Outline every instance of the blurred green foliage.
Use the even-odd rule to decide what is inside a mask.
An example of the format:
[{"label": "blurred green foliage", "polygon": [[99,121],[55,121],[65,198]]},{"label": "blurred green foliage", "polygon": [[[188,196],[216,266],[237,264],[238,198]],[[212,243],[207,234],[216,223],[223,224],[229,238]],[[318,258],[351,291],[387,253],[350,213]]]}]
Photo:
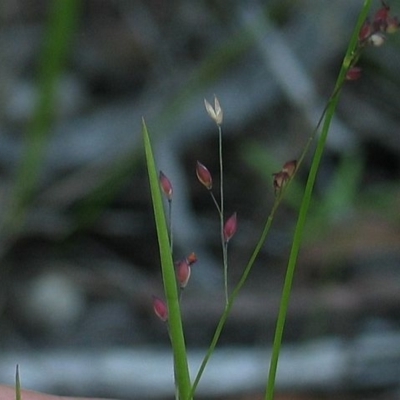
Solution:
[{"label": "blurred green foliage", "polygon": [[9,233],[17,232],[23,223],[31,201],[40,186],[40,176],[46,151],[52,132],[52,126],[57,114],[57,92],[59,79],[67,63],[73,47],[73,40],[77,30],[82,2],[78,0],[67,0],[63,1],[51,1],[48,20],[42,43],[42,51],[39,57],[36,74],[37,75],[38,97],[33,117],[26,131],[23,149],[16,176],[5,223],[5,230]]}]

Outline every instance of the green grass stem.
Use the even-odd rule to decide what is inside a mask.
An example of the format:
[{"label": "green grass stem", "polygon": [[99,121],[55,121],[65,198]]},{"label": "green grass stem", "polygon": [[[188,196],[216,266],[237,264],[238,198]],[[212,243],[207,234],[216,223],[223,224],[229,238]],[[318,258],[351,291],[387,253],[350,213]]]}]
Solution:
[{"label": "green grass stem", "polygon": [[267,400],[273,400],[274,395],[277,369],[281,347],[284,328],[289,305],[293,279],[304,231],[307,215],[318,170],[325,146],[331,122],[333,118],[348,69],[353,63],[356,52],[358,40],[358,34],[368,14],[371,4],[371,0],[366,0],[363,6],[353,33],[332,95],[329,101],[321,132],[313,158],[303,197],[295,230],[284,283],[276,327],[265,398]]},{"label": "green grass stem", "polygon": [[218,125],[218,135],[219,141],[218,145],[219,149],[219,164],[220,186],[220,206],[219,210],[220,218],[220,232],[222,249],[223,259],[224,290],[225,294],[225,301],[227,305],[229,297],[228,280],[228,254],[227,243],[225,243],[224,234],[224,197],[224,180],[223,157],[223,149],[222,130],[221,125]]},{"label": "green grass stem", "polygon": [[19,367],[17,364],[16,368],[15,383],[16,400],[21,400],[21,388],[19,372]]}]

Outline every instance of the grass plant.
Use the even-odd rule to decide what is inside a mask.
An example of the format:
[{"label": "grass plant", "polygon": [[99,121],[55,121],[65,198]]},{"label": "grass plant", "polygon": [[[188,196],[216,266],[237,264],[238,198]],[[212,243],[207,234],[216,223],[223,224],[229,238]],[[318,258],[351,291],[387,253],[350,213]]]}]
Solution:
[{"label": "grass plant", "polygon": [[[360,68],[356,65],[366,45],[379,46],[384,43],[384,33],[390,33],[398,28],[398,20],[390,16],[388,6],[382,1],[382,6],[376,13],[372,22],[367,17],[371,7],[372,0],[365,0],[352,35],[333,91],[321,116],[303,149],[298,160],[285,163],[281,171],[274,174],[275,201],[265,223],[259,239],[238,283],[229,296],[228,287],[228,252],[226,235],[228,221],[224,222],[223,154],[222,149],[222,110],[217,97],[213,106],[205,100],[207,112],[217,125],[219,140],[220,184],[220,198],[218,202],[212,191],[212,178],[206,167],[198,163],[197,175],[201,183],[209,190],[214,203],[218,211],[221,223],[221,238],[223,254],[223,264],[226,304],[208,350],[192,383],[188,374],[185,344],[181,319],[176,314],[180,312],[178,298],[176,294],[177,283],[173,274],[172,249],[168,252],[169,235],[165,221],[161,195],[149,136],[146,126],[143,123],[143,130],[152,197],[159,241],[168,311],[172,315],[167,324],[179,333],[170,336],[175,356],[175,367],[179,363],[184,382],[178,382],[177,399],[193,400],[198,385],[209,360],[213,353],[230,312],[239,293],[246,282],[250,272],[265,242],[280,204],[291,181],[302,164],[312,145],[318,137],[298,215],[285,277],[277,320],[272,353],[266,386],[265,399],[270,400],[274,399],[276,377],[283,336],[294,276],[314,187],[332,120],[334,117],[342,89],[346,81],[358,79],[361,73]],[[232,227],[232,235],[237,229],[236,214]]]},{"label": "grass plant", "polygon": [[143,120],[143,133],[151,192],[160,253],[162,274],[163,278],[165,293],[168,309],[168,326],[174,357],[174,362],[175,384],[179,395],[178,398],[183,399],[189,398],[190,388],[190,380],[186,349],[183,331],[178,290],[175,275],[175,271],[170,244],[168,227],[164,211],[162,196],[160,189],[159,176],[156,166],[148,132],[145,122]]},{"label": "grass plant", "polygon": [[[299,212],[298,220],[295,229],[288,263],[286,273],[276,327],[273,345],[265,398],[267,400],[272,400],[274,396],[276,376],[284,329],[290,298],[295,270],[304,232],[305,225],[315,183],[316,179],[332,120],[335,114],[341,91],[345,82],[349,70],[354,66],[358,59],[359,55],[359,34],[368,15],[371,5],[371,0],[366,0],[360,14],[341,67],[335,87],[322,116],[316,127],[322,122],[322,129],[312,161],[311,166]],[[300,159],[303,160],[308,149],[307,145]]]},{"label": "grass plant", "polygon": [[[212,107],[206,100],[206,110],[217,126],[218,134],[219,178],[219,200],[213,192],[206,170],[198,174],[198,178],[208,190],[217,209],[219,218],[224,282],[225,306],[207,351],[195,376],[191,379],[181,310],[182,290],[190,278],[190,266],[194,262],[193,257],[188,257],[186,268],[178,279],[173,253],[172,186],[167,190],[171,182],[163,183],[154,158],[150,135],[143,119],[142,130],[151,195],[159,248],[165,300],[158,298],[154,305],[156,314],[165,322],[172,345],[176,394],[178,400],[192,400],[208,363],[214,352],[231,311],[266,241],[275,217],[291,183],[316,140],[316,144],[306,185],[302,197],[288,261],[276,326],[269,371],[266,375],[265,400],[273,400],[275,392],[275,385],[285,325],[296,267],[314,188],[332,120],[335,114],[341,92],[346,80],[358,79],[361,72],[356,63],[367,45],[378,46],[383,44],[386,34],[398,28],[398,21],[390,16],[388,6],[384,2],[371,23],[366,20],[373,0],[365,0],[352,35],[333,91],[314,130],[309,137],[297,160],[284,163],[282,169],[274,174],[273,184],[275,193],[274,203],[265,220],[260,236],[237,284],[230,292],[228,283],[229,265],[228,245],[236,232],[238,223],[236,212],[229,218],[225,219],[223,133],[222,128],[222,109],[216,97]],[[43,52],[39,77],[41,95],[26,140],[26,148],[16,179],[7,229],[12,232],[20,226],[39,181],[41,163],[56,111],[56,85],[65,63],[72,34],[75,30],[79,2],[71,1],[55,3],[48,34],[49,40]],[[232,47],[231,57],[236,57],[252,40],[246,36],[240,42],[240,47]],[[18,366],[16,372],[16,400],[22,399]],[[163,195],[167,194],[168,210],[166,214],[164,207]],[[345,190],[351,197],[351,185]],[[343,168],[351,168],[345,162]],[[119,167],[125,172],[124,164]]]}]

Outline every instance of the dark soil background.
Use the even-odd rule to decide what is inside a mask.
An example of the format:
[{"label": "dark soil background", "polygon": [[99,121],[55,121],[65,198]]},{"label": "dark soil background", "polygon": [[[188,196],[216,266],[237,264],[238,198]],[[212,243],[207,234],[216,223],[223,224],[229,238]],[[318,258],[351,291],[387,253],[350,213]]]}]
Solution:
[{"label": "dark soil background", "polygon": [[[362,2],[318,0],[223,1],[97,0],[75,1],[3,0],[0,5],[0,259],[0,381],[12,384],[15,365],[19,363],[23,387],[63,394],[135,398],[173,398],[172,368],[168,353],[168,335],[164,325],[153,315],[151,295],[163,296],[158,251],[141,138],[142,116],[146,119],[155,150],[158,166],[172,181],[174,192],[172,217],[176,260],[195,252],[198,259],[182,301],[188,348],[202,352],[207,347],[223,307],[223,285],[217,214],[209,195],[196,179],[195,166],[198,159],[210,169],[218,188],[218,131],[204,109],[204,99],[217,95],[224,110],[225,213],[238,213],[238,232],[229,246],[230,286],[239,279],[265,223],[274,199],[272,176],[287,161],[299,157],[329,97]],[[367,48],[359,63],[363,70],[362,78],[345,86],[323,159],[297,270],[285,336],[286,356],[279,385],[282,399],[397,399],[400,395],[400,112],[400,34],[393,34],[381,48]],[[301,196],[311,159],[309,154],[277,215],[269,238],[221,336],[220,348],[257,353],[270,350],[287,260]],[[232,361],[233,372],[221,366],[202,397],[256,399],[262,394],[264,379],[254,380],[238,389],[234,379],[247,374],[239,359]],[[346,365],[333,363],[337,341],[356,357]],[[400,15],[399,3],[389,0],[393,15]],[[266,377],[268,355],[260,373]],[[305,351],[309,346],[320,345],[319,351]],[[141,352],[137,365],[131,359]],[[372,13],[381,5],[375,0]]]}]

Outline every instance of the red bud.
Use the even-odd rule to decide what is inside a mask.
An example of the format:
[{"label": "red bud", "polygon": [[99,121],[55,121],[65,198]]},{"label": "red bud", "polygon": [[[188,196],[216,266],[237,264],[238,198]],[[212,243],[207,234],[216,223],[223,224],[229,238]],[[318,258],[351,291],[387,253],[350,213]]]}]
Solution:
[{"label": "red bud", "polygon": [[172,185],[170,181],[165,174],[161,171],[159,173],[159,180],[161,188],[168,201],[171,201],[172,199],[173,190]]},{"label": "red bud", "polygon": [[209,171],[203,164],[198,161],[197,160],[196,168],[196,172],[198,179],[208,190],[212,190],[212,177]]},{"label": "red bud", "polygon": [[351,80],[349,81],[357,80],[360,78],[362,71],[363,70],[359,67],[355,67],[357,66],[350,68],[347,72],[346,76],[346,80]]},{"label": "red bud", "polygon": [[183,260],[178,262],[176,268],[177,279],[179,284],[182,289],[185,288],[190,278],[191,272],[191,268],[187,260],[185,259]]},{"label": "red bud", "polygon": [[155,313],[160,320],[164,322],[168,320],[168,309],[166,303],[161,299],[159,297],[153,296],[153,308]]},{"label": "red bud", "polygon": [[237,228],[237,216],[236,211],[225,223],[224,227],[223,232],[225,243],[226,243],[233,237],[236,232]]},{"label": "red bud", "polygon": [[382,7],[375,13],[373,21],[373,25],[376,30],[386,31],[387,25],[387,20],[389,16],[390,7],[388,6],[383,2],[382,3]]},{"label": "red bud", "polygon": [[372,33],[372,26],[370,20],[367,19],[364,23],[359,33],[359,41],[364,41],[369,38],[369,37]]}]

